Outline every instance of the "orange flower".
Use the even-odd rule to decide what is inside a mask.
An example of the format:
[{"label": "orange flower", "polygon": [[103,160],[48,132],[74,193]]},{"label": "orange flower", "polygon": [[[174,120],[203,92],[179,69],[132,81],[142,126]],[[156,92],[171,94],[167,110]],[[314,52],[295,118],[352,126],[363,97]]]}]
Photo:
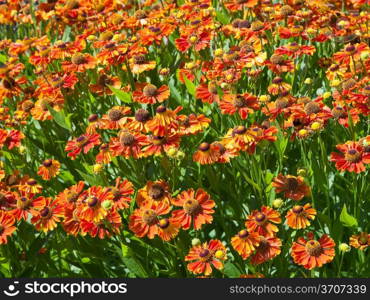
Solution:
[{"label": "orange flower", "polygon": [[148,126],[148,122],[151,118],[150,114],[147,110],[143,109],[138,109],[135,113],[135,117],[130,117],[128,118],[128,122],[125,126],[130,130],[143,133],[148,133],[150,130]]},{"label": "orange flower", "polygon": [[160,155],[164,152],[166,152],[170,149],[175,148],[179,148],[180,144],[180,136],[176,133],[169,133],[167,134],[162,136],[150,135],[149,138],[148,145],[143,148],[144,157],[145,156],[156,155],[154,156]]},{"label": "orange flower", "polygon": [[67,188],[63,191],[57,195],[56,200],[57,201],[64,206],[73,207],[75,207],[79,198],[83,191],[85,184],[83,181],[79,181],[78,183]]},{"label": "orange flower", "polygon": [[66,232],[66,233],[71,235],[76,236],[80,233],[83,235],[85,234],[81,232],[81,221],[77,214],[78,214],[78,209],[73,206],[69,206],[64,207],[64,219],[62,223],[63,227]]},{"label": "orange flower", "polygon": [[271,208],[267,206],[262,206],[261,211],[255,210],[248,216],[245,225],[249,232],[257,232],[261,235],[266,236],[272,236],[279,231],[278,227],[272,223],[278,224],[281,223],[280,213]]},{"label": "orange flower", "polygon": [[108,129],[112,130],[119,129],[123,128],[127,121],[127,117],[124,117],[127,115],[131,113],[131,108],[126,106],[115,106],[110,109],[106,115],[103,115],[99,123],[100,130],[101,129]]},{"label": "orange flower", "polygon": [[108,214],[108,210],[101,204],[105,201],[113,201],[113,194],[108,189],[97,186],[92,186],[87,190],[82,193],[79,198],[78,209],[79,207],[78,217],[87,221],[92,222],[98,222],[104,218]]},{"label": "orange flower", "polygon": [[201,100],[204,103],[209,103],[218,102],[219,100],[217,85],[214,81],[211,81],[207,84],[202,84],[196,88],[196,98]]},{"label": "orange flower", "polygon": [[198,149],[193,155],[193,161],[200,163],[202,165],[207,164],[211,164],[217,162],[221,154],[219,150],[220,148],[215,144],[211,144],[204,142],[199,145]]},{"label": "orange flower", "polygon": [[195,274],[203,274],[207,276],[212,273],[212,266],[219,270],[224,268],[223,261],[227,259],[226,253],[226,249],[222,243],[218,240],[212,240],[208,243],[206,242],[201,245],[198,245],[191,248],[188,254],[185,258],[185,261],[192,261],[187,265],[187,269],[191,272]]},{"label": "orange flower", "polygon": [[211,34],[205,31],[202,32],[196,35],[196,33],[186,34],[181,35],[179,39],[178,37],[175,41],[176,46],[179,51],[184,52],[186,51],[193,46],[196,51],[199,52],[199,51],[208,47],[211,39]]},{"label": "orange flower", "polygon": [[310,187],[305,184],[304,180],[301,176],[295,177],[297,176],[287,175],[285,176],[281,174],[280,174],[273,180],[272,185],[276,189],[276,193],[284,192],[284,196],[287,198],[290,198],[297,201],[302,199],[304,197],[310,195]]},{"label": "orange flower", "polygon": [[233,247],[241,256],[244,260],[248,258],[255,250],[259,245],[260,240],[259,235],[257,232],[249,232],[245,229],[243,229],[236,235],[231,239],[231,243]]},{"label": "orange flower", "polygon": [[308,203],[303,206],[299,205],[296,205],[286,213],[286,218],[288,226],[294,229],[303,229],[310,225],[310,220],[314,219],[317,213],[315,209],[311,208],[311,205]]},{"label": "orange flower", "polygon": [[136,236],[141,237],[147,236],[149,239],[153,239],[157,235],[158,235],[160,230],[158,225],[159,221],[158,217],[169,213],[171,208],[166,202],[161,202],[158,204],[151,202],[147,202],[145,205],[135,210],[129,219],[129,229],[134,232]]},{"label": "orange flower", "polygon": [[145,135],[135,132],[131,132],[127,129],[123,129],[119,134],[119,138],[111,138],[109,149],[113,156],[122,156],[127,159],[131,157],[137,159],[143,156],[142,148],[148,144],[147,138]]},{"label": "orange flower", "polygon": [[202,131],[206,128],[209,127],[210,122],[211,124],[211,119],[210,119],[206,117],[202,114],[198,115],[198,116],[194,114],[191,114],[187,116],[185,115],[180,115],[176,118],[179,122],[179,128],[178,130],[181,135],[187,135],[196,134]]},{"label": "orange flower", "polygon": [[163,180],[158,180],[160,181],[148,181],[146,185],[142,188],[138,190],[136,198],[136,202],[138,206],[142,206],[146,204],[148,202],[156,204],[163,202],[170,204],[172,199],[170,187],[169,187],[168,183]]},{"label": "orange flower", "polygon": [[50,197],[45,197],[41,196],[33,201],[33,208],[31,212],[33,216],[30,223],[34,224],[36,229],[41,231],[46,232],[53,230],[57,227],[57,223],[60,222],[60,218],[63,217],[63,207],[56,201],[55,201]]},{"label": "orange flower", "polygon": [[202,189],[198,189],[196,192],[192,189],[188,189],[190,190],[184,191],[171,201],[176,206],[180,206],[183,208],[172,212],[173,219],[177,222],[181,224],[182,228],[186,230],[190,228],[193,220],[194,230],[198,230],[206,223],[210,224],[213,220],[212,214],[214,213],[215,202],[211,199],[209,194]]},{"label": "orange flower", "polygon": [[11,209],[10,213],[19,221],[23,219],[23,220],[27,221],[33,207],[33,202],[35,198],[35,195],[31,193],[27,193],[20,190],[20,194],[16,193],[15,192],[16,206],[12,211]]},{"label": "orange flower", "polygon": [[155,135],[163,136],[164,135],[171,129],[178,129],[177,114],[182,108],[183,107],[178,107],[174,110],[169,109],[164,106],[165,105],[161,105],[156,108],[156,114],[152,119],[148,121],[148,127],[151,132]]},{"label": "orange flower", "polygon": [[5,244],[7,244],[7,238],[13,234],[16,230],[16,228],[17,227],[13,226],[15,222],[15,218],[11,214],[0,210],[0,245]]},{"label": "orange flower", "polygon": [[313,240],[313,234],[308,234],[308,241],[301,237],[295,242],[293,244],[291,248],[291,254],[295,263],[301,265],[305,268],[310,270],[317,267],[321,267],[322,265],[328,263],[332,261],[335,255],[335,242],[328,236],[324,234],[319,240]]},{"label": "orange flower", "polygon": [[43,162],[43,163],[39,168],[37,174],[41,176],[44,180],[49,180],[53,177],[57,176],[59,174],[60,164],[57,160],[49,159],[48,159]]},{"label": "orange flower", "polygon": [[63,61],[62,64],[62,69],[67,72],[79,72],[83,73],[84,72],[88,69],[94,69],[96,65],[96,59],[92,56],[89,54],[76,52],[78,53],[73,54],[71,58],[71,61]]},{"label": "orange flower", "polygon": [[239,150],[243,151],[247,151],[255,140],[254,134],[253,136],[244,125],[240,125],[233,128],[229,129],[224,139],[227,143],[227,147],[234,147]]},{"label": "orange flower", "polygon": [[21,191],[22,191],[26,193],[38,194],[41,193],[42,189],[43,189],[41,185],[39,184],[38,184],[36,180],[32,178],[28,178],[28,176],[24,176],[26,177],[22,178],[22,182],[20,183],[18,188],[20,192]]},{"label": "orange flower", "polygon": [[346,170],[352,172],[360,173],[365,171],[365,167],[364,164],[370,164],[370,152],[364,152],[364,148],[358,143],[353,141],[349,141],[344,144],[340,144],[335,147],[345,155],[343,155],[332,151],[330,160],[335,163],[338,170],[342,172]]},{"label": "orange flower", "polygon": [[158,234],[160,238],[164,241],[169,241],[177,236],[179,232],[180,226],[179,224],[175,222],[172,218],[165,218],[160,220],[159,221],[157,225],[159,227],[158,230]]},{"label": "orange flower", "polygon": [[248,93],[240,95],[230,94],[225,94],[219,102],[219,105],[222,113],[232,115],[237,112],[238,112],[242,120],[247,119],[249,114],[252,113],[259,108],[259,105],[256,97]]},{"label": "orange flower", "polygon": [[98,237],[103,240],[106,237],[110,237],[113,235],[119,234],[122,223],[121,216],[115,210],[111,210],[104,218],[103,220],[97,222],[93,222],[85,220],[81,220],[81,231],[84,236],[87,232],[91,237]]},{"label": "orange flower", "polygon": [[142,89],[139,89],[133,92],[133,97],[135,101],[140,103],[147,104],[152,104],[159,103],[163,102],[168,99],[170,95],[170,91],[168,87],[169,86],[164,85],[159,88],[152,84],[148,83]]},{"label": "orange flower", "polygon": [[94,134],[85,134],[68,142],[65,148],[65,151],[72,151],[67,154],[68,158],[69,156],[73,160],[83,151],[84,155],[85,154],[91,149],[95,146],[100,144],[100,135],[96,133],[92,133]]},{"label": "orange flower", "polygon": [[21,131],[17,130],[13,130],[13,129],[9,131],[2,129],[0,129],[0,147],[1,149],[4,145],[5,146],[10,150],[14,148],[15,147],[19,147],[21,144],[21,140],[24,139],[25,136],[24,135]]},{"label": "orange flower", "polygon": [[127,208],[130,206],[131,199],[131,195],[133,195],[134,191],[132,183],[126,179],[122,180],[121,177],[118,177],[115,182],[115,186],[111,187],[108,187],[109,193],[110,191],[113,195],[113,196],[112,200],[114,204],[114,209],[119,210]]},{"label": "orange flower", "polygon": [[282,244],[280,239],[274,236],[267,237],[261,236],[260,235],[259,245],[256,250],[256,252],[251,258],[251,263],[255,265],[257,265],[265,262],[274,258],[281,253],[281,248]]},{"label": "orange flower", "polygon": [[370,247],[370,234],[369,234],[365,232],[361,232],[360,234],[356,235],[352,235],[350,238],[350,245],[360,250],[365,250],[369,245]]}]

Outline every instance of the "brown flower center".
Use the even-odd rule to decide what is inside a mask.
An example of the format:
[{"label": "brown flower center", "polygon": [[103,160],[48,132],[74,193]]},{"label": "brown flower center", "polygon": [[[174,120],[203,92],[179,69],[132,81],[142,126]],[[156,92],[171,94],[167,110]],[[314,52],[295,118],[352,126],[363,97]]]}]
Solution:
[{"label": "brown flower center", "polygon": [[205,142],[204,142],[200,144],[198,148],[200,151],[205,152],[209,150],[210,148],[210,144]]},{"label": "brown flower center", "polygon": [[151,209],[148,209],[144,211],[142,218],[144,222],[148,225],[153,225],[157,223],[158,219],[157,220],[157,215],[155,211]]},{"label": "brown flower center", "polygon": [[209,259],[212,255],[210,251],[207,249],[202,249],[199,253],[199,257],[203,260],[205,261]]},{"label": "brown flower center", "polygon": [[320,107],[318,103],[316,102],[310,102],[306,104],[304,109],[307,115],[315,114],[319,112],[320,112]]},{"label": "brown flower center", "polygon": [[345,157],[346,160],[352,163],[356,163],[360,161],[362,156],[360,152],[355,149],[351,149],[346,152]]},{"label": "brown flower center", "polygon": [[149,112],[147,110],[143,109],[138,109],[140,110],[137,110],[135,114],[135,118],[138,122],[142,122],[143,123],[149,120],[150,116]]},{"label": "brown flower center", "polygon": [[274,64],[279,65],[283,63],[284,61],[284,57],[280,55],[274,54],[273,54],[270,59],[270,61]]},{"label": "brown flower center", "polygon": [[40,212],[40,216],[43,218],[47,218],[51,216],[51,209],[50,211],[49,207],[44,207]]},{"label": "brown flower center", "polygon": [[51,166],[52,166],[52,160],[50,159],[48,159],[43,162],[43,166],[47,168]]},{"label": "brown flower center", "polygon": [[161,219],[158,224],[158,225],[161,229],[165,229],[169,227],[170,223],[168,219]]},{"label": "brown flower center", "polygon": [[144,88],[143,90],[143,94],[147,97],[155,97],[157,94],[157,87],[155,85],[151,84],[147,84]]},{"label": "brown flower center", "polygon": [[80,65],[85,63],[87,62],[86,58],[83,54],[79,53],[75,53],[72,57],[71,59],[72,63],[76,65]]},{"label": "brown flower center", "polygon": [[200,212],[201,208],[200,204],[199,203],[196,199],[189,199],[185,201],[183,207],[186,213],[190,215],[194,215]]},{"label": "brown flower center", "polygon": [[294,213],[299,215],[300,214],[302,213],[304,209],[303,210],[303,206],[297,205],[295,206],[294,206],[292,210],[293,210]]},{"label": "brown flower center", "polygon": [[22,105],[22,109],[26,112],[28,112],[34,107],[34,103],[32,101],[28,100],[29,101],[25,101]]},{"label": "brown flower center", "polygon": [[243,239],[249,236],[249,232],[245,229],[244,229],[240,231],[239,230],[238,236],[242,239]]},{"label": "brown flower center", "polygon": [[289,106],[289,102],[287,98],[283,97],[280,97],[282,98],[278,98],[275,102],[275,105],[277,109],[283,109],[288,107]]},{"label": "brown flower center", "polygon": [[258,225],[263,225],[267,220],[266,215],[262,213],[257,213],[255,217],[255,221],[256,221]]},{"label": "brown flower center", "polygon": [[146,62],[146,59],[144,55],[136,55],[138,56],[134,56],[134,60],[135,64],[142,64]]},{"label": "brown flower center", "polygon": [[119,121],[123,116],[122,112],[120,110],[116,109],[112,109],[108,112],[108,116],[111,121]]},{"label": "brown flower center", "polygon": [[93,196],[91,197],[89,197],[89,199],[87,201],[88,206],[91,208],[95,207],[98,204],[99,200],[97,197]]},{"label": "brown flower center", "polygon": [[358,241],[360,245],[367,245],[369,241],[368,236],[368,234],[364,232],[360,234]]},{"label": "brown flower center", "polygon": [[343,107],[339,106],[337,106],[332,109],[332,115],[335,117],[333,118],[339,119],[337,118],[345,117],[346,115],[344,110]]},{"label": "brown flower center", "polygon": [[244,134],[247,130],[247,128],[245,126],[241,125],[236,127],[235,127],[232,132],[232,134],[233,136],[238,135]]},{"label": "brown flower center", "polygon": [[356,85],[356,81],[355,80],[351,78],[352,79],[348,79],[348,80],[343,82],[342,85],[343,89],[347,90],[352,88]]},{"label": "brown flower center", "polygon": [[315,240],[311,240],[306,243],[306,250],[310,256],[314,256],[317,257],[321,255],[323,251],[323,249],[321,245],[318,241]]},{"label": "brown flower center", "polygon": [[165,193],[165,191],[163,187],[159,184],[153,184],[149,189],[148,194],[152,199],[157,200],[163,197]]},{"label": "brown flower center", "polygon": [[135,136],[130,133],[126,132],[125,132],[121,134],[120,139],[120,143],[124,146],[129,147],[127,146],[132,146],[134,144],[135,140]]},{"label": "brown flower center", "polygon": [[246,104],[245,100],[241,95],[237,95],[233,102],[233,105],[237,108],[242,108],[246,106]]},{"label": "brown flower center", "polygon": [[299,183],[297,179],[293,177],[289,177],[289,179],[288,177],[286,181],[287,189],[290,191],[296,191],[298,189]]}]

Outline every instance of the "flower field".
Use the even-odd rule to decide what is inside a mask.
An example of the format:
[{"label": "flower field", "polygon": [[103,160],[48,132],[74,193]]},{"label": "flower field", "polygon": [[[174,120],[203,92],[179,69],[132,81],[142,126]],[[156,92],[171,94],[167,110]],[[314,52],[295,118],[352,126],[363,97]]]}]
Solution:
[{"label": "flower field", "polygon": [[370,277],[370,93],[369,2],[365,0],[177,0],[27,0],[0,0],[0,277],[113,277],[216,277],[220,278],[255,277]]}]

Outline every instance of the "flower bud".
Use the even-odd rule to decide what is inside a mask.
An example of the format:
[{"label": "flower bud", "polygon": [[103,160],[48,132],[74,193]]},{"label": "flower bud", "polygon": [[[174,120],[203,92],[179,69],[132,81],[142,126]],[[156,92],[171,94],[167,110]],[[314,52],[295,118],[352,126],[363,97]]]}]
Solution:
[{"label": "flower bud", "polygon": [[201,243],[200,239],[196,238],[192,239],[192,246],[197,246],[201,244]]},{"label": "flower bud", "polygon": [[280,198],[278,198],[274,200],[272,204],[274,208],[278,209],[279,208],[284,204],[284,201]]},{"label": "flower bud", "polygon": [[351,248],[348,244],[344,243],[341,243],[338,247],[340,252],[344,252],[342,253],[348,252],[352,249]]}]

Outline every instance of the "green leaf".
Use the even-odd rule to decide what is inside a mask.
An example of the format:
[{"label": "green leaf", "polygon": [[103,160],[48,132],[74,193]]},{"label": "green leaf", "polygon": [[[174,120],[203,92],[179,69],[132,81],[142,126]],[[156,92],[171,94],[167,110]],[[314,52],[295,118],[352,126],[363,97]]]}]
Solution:
[{"label": "green leaf", "polygon": [[130,94],[119,89],[117,89],[112,86],[108,85],[108,86],[110,89],[118,99],[126,103],[131,103],[132,101],[131,96]]},{"label": "green leaf", "polygon": [[143,278],[148,276],[146,272],[140,262],[135,258],[134,253],[131,248],[126,245],[122,243],[121,244],[122,256],[122,260],[123,262],[129,270],[137,276]]},{"label": "green leaf", "polygon": [[183,76],[184,81],[188,92],[194,97],[195,97],[195,92],[196,88],[193,82],[192,82],[185,76]]},{"label": "green leaf", "polygon": [[47,104],[47,107],[50,113],[57,124],[62,127],[68,130],[68,131],[72,131],[70,117],[71,117],[71,113],[67,116],[66,117],[63,111],[58,112],[51,107],[51,106]]},{"label": "green leaf", "polygon": [[173,96],[180,104],[182,99],[182,98],[180,93],[176,87],[175,86],[174,80],[172,78],[169,82],[169,86],[171,94],[171,96]]},{"label": "green leaf", "polygon": [[0,54],[0,63],[5,63],[7,60],[7,56],[6,56],[2,54]]},{"label": "green leaf", "polygon": [[77,171],[84,180],[88,183],[93,186],[94,185],[100,185],[102,184],[99,179],[101,177],[99,177],[92,175],[91,175],[84,173],[77,169],[76,171]]},{"label": "green leaf", "polygon": [[223,269],[224,274],[228,276],[230,278],[236,278],[240,277],[241,272],[239,270],[235,265],[230,262],[227,262],[224,266],[224,271]]},{"label": "green leaf", "polygon": [[221,10],[216,12],[216,16],[217,20],[221,22],[221,23],[225,25],[230,23],[230,18],[227,14],[226,15],[224,11]]},{"label": "green leaf", "polygon": [[345,203],[342,210],[342,211],[340,215],[340,220],[343,225],[347,227],[351,227],[359,225],[358,224],[357,219],[349,214],[348,215],[347,209]]},{"label": "green leaf", "polygon": [[69,41],[70,39],[71,28],[70,26],[66,26],[65,29],[65,30],[63,34],[62,41],[65,42]]}]

